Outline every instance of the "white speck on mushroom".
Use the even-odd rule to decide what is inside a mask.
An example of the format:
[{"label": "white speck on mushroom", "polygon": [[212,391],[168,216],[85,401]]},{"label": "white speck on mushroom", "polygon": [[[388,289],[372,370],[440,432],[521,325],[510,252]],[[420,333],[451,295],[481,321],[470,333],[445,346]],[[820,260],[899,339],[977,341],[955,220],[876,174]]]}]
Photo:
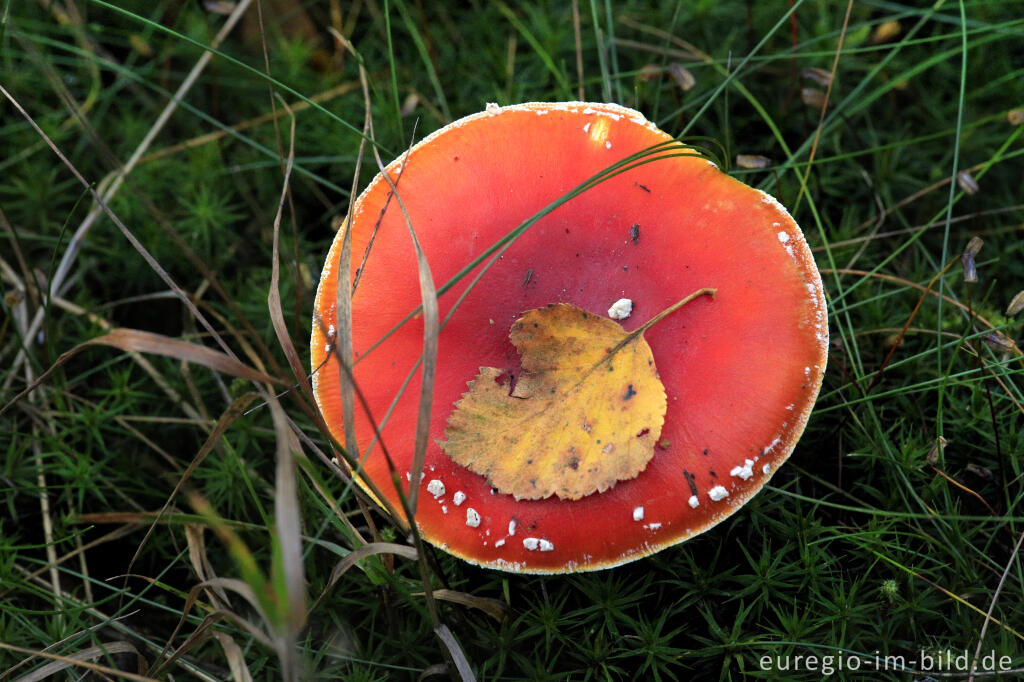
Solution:
[{"label": "white speck on mushroom", "polygon": [[634,521],[638,522],[643,520],[644,516],[644,506],[638,506],[633,509],[632,517]]},{"label": "white speck on mushroom", "polygon": [[596,113],[598,112],[594,109],[588,106],[582,112],[582,114],[587,115],[591,115]]},{"label": "white speck on mushroom", "polygon": [[589,131],[591,124],[592,123],[588,122],[583,126],[583,130],[585,133],[589,133]]},{"label": "white speck on mushroom", "polygon": [[444,514],[447,514],[448,512],[447,506],[442,504],[441,509]]},{"label": "white speck on mushroom", "polygon": [[545,552],[554,550],[554,544],[547,540],[543,538],[539,540],[539,547],[540,551]]},{"label": "white speck on mushroom", "polygon": [[810,376],[810,367],[805,367],[804,370],[805,376],[809,378]]},{"label": "white speck on mushroom", "polygon": [[515,520],[510,520],[508,527],[508,536],[514,536],[516,531],[516,526],[517,524]]},{"label": "white speck on mushroom", "polygon": [[633,306],[632,299],[623,298],[616,301],[608,310],[608,314],[611,319],[619,320],[628,318],[631,314]]},{"label": "white speck on mushroom", "polygon": [[537,549],[540,542],[539,538],[532,537],[528,537],[523,539],[523,545],[525,549],[533,551]]},{"label": "white speck on mushroom", "polygon": [[752,466],[754,461],[746,458],[744,466],[736,466],[730,471],[730,475],[738,477],[743,480],[747,480],[753,476]]},{"label": "white speck on mushroom", "polygon": [[792,411],[794,410],[794,404],[788,404],[785,409]]},{"label": "white speck on mushroom", "polygon": [[481,518],[479,514],[475,509],[471,508],[467,508],[466,513],[466,525],[470,527],[475,528],[479,526],[481,522]]},{"label": "white speck on mushroom", "polygon": [[494,567],[511,572],[518,572],[522,571],[524,566],[522,562],[513,562],[499,558],[494,561]]},{"label": "white speck on mushroom", "polygon": [[662,524],[663,523],[657,522],[654,523],[646,524],[645,523],[643,527],[650,530],[656,530],[661,528]]},{"label": "white speck on mushroom", "polygon": [[610,150],[612,148],[612,144],[611,142],[606,140],[605,143],[605,148]]},{"label": "white speck on mushroom", "polygon": [[445,487],[442,481],[438,479],[431,479],[427,486],[427,491],[433,495],[436,499],[444,495],[446,491]]},{"label": "white speck on mushroom", "polygon": [[696,494],[689,497],[688,503],[690,507],[696,509],[699,505],[699,500]]},{"label": "white speck on mushroom", "polygon": [[779,240],[782,244],[786,244],[789,240],[789,234],[781,230],[777,235]]},{"label": "white speck on mushroom", "polygon": [[724,486],[718,485],[720,486],[715,486],[710,490],[708,494],[712,501],[720,501],[728,496],[728,491]]},{"label": "white speck on mushroom", "polygon": [[770,473],[771,467],[770,463],[765,463],[762,468],[763,473],[766,475]]},{"label": "white speck on mushroom", "polygon": [[486,104],[485,111],[489,116],[500,114],[501,108],[497,103],[490,102]]},{"label": "white speck on mushroom", "polygon": [[504,546],[505,542],[506,542],[505,539],[501,539],[497,541],[496,541],[494,545],[496,547],[500,547]]},{"label": "white speck on mushroom", "polygon": [[771,206],[772,206],[778,210],[781,215],[788,215],[788,212],[776,198],[762,191],[761,192],[761,198],[762,202]]},{"label": "white speck on mushroom", "polygon": [[452,501],[457,506],[461,505],[465,500],[467,495],[462,491],[458,491],[454,493]]}]

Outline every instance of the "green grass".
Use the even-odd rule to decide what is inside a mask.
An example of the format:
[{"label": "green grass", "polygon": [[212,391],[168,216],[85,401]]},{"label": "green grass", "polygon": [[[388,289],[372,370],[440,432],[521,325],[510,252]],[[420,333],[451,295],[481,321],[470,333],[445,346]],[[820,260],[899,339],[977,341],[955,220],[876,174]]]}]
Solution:
[{"label": "green grass", "polygon": [[[0,679],[15,679],[64,661],[60,680],[87,673],[71,659],[166,679],[308,679],[399,680],[456,674],[436,631],[446,626],[478,680],[819,679],[828,658],[837,679],[912,679],[913,671],[873,669],[888,655],[920,670],[920,653],[990,654],[1024,670],[1024,509],[1024,394],[1018,320],[1003,311],[1024,284],[1023,126],[1007,116],[1024,105],[1024,2],[855,3],[829,2],[580,2],[580,45],[576,45],[570,3],[263,2],[264,31],[253,15],[229,33],[108,206],[151,257],[147,261],[108,216],[94,222],[53,298],[48,285],[94,203],[91,195],[14,105],[21,107],[93,188],[131,156],[226,20],[193,2],[134,3],[58,0],[0,3],[0,204],[0,310],[0,598]],[[814,249],[829,297],[832,343],[825,385],[802,441],[769,486],[735,515],[702,536],[643,560],[602,572],[546,579],[477,569],[436,550],[395,549],[350,559],[335,583],[331,572],[356,549],[407,539],[329,471],[320,454],[331,452],[301,392],[253,395],[257,384],[162,355],[92,346],[65,360],[28,396],[9,402],[72,347],[116,327],[140,329],[230,352],[288,385],[295,383],[268,308],[274,232],[295,107],[294,167],[280,230],[280,316],[304,366],[315,281],[338,220],[348,207],[365,111],[358,64],[366,68],[377,143],[386,162],[427,133],[488,103],[607,98],[638,109],[669,133],[716,140],[709,153],[765,155],[769,168],[729,172],[777,196],[792,211]],[[826,114],[802,101],[803,88],[824,89],[801,70],[834,68]],[[974,283],[965,282],[958,258],[974,235],[983,239]],[[470,604],[424,598],[424,583],[468,595]],[[685,92],[667,71],[676,62],[691,72],[697,85]],[[327,26],[350,38],[358,59],[333,42]],[[376,170],[370,155],[361,166],[361,187]],[[762,657],[797,668],[763,670]],[[309,439],[290,442],[291,425]]]}]

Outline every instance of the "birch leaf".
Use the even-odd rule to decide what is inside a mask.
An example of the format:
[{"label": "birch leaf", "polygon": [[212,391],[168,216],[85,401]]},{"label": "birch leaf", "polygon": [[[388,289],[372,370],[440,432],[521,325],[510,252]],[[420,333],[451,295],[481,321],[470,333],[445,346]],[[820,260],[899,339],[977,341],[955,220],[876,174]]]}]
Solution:
[{"label": "birch leaf", "polygon": [[553,496],[573,500],[611,488],[618,481],[634,478],[648,465],[663,425],[668,401],[649,346],[640,332],[627,333],[619,323],[564,303],[526,312],[512,327],[509,339],[521,355],[522,373],[510,392],[508,376],[502,370],[483,366],[449,418],[444,449],[455,462],[489,479],[493,487],[518,499],[541,499]]}]

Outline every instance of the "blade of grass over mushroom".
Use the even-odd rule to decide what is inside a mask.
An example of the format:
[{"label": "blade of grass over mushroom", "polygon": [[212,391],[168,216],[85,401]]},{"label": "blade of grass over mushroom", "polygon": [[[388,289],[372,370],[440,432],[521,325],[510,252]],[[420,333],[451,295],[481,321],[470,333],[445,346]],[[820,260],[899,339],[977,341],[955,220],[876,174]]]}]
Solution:
[{"label": "blade of grass over mushroom", "polygon": [[[348,287],[338,286],[334,302],[336,329],[333,341],[328,329],[328,343],[334,343],[333,351],[339,362],[339,380],[342,404],[342,416],[345,424],[354,424],[355,412],[355,392],[354,379],[351,374],[354,358],[352,331],[352,290]],[[344,230],[342,246],[335,266],[338,272],[348,272],[351,267],[351,226],[366,143],[372,133],[372,114],[365,73],[360,57],[346,38],[337,33],[332,32],[335,38],[359,60],[360,83],[364,97],[364,121],[345,218],[340,229]],[[346,428],[344,448],[353,457],[358,457],[358,448],[354,428]],[[349,491],[347,484],[345,494]]]},{"label": "blade of grass over mushroom", "polygon": [[[434,284],[430,268],[399,190],[388,174],[375,147],[374,154],[381,173],[391,188],[392,195],[398,203],[411,238],[416,258],[424,325],[422,359],[421,385],[411,477],[418,482],[424,468],[425,455],[429,437],[430,419],[433,403],[433,390],[436,373],[439,325],[438,292]],[[420,486],[416,485],[410,488],[409,499],[409,509],[415,514]],[[339,290],[348,288],[339,285]],[[413,524],[413,517],[408,520]]]},{"label": "blade of grass over mushroom", "polygon": [[[352,296],[355,290],[354,282],[353,287],[341,286],[336,288],[334,305],[337,328],[331,351],[339,361],[339,380],[342,402],[342,415],[345,424],[355,424],[355,398],[357,394],[374,431],[373,442],[377,442],[383,422],[378,424],[374,419],[364,398],[352,375],[354,353],[352,337]],[[360,144],[346,218],[341,228],[344,232],[336,272],[349,272],[351,267],[351,227],[358,187],[359,171],[364,157],[366,140],[373,137],[372,112],[365,70],[362,66],[361,58],[347,39],[339,33],[332,31],[336,39],[360,61],[360,78],[364,99],[364,135]],[[345,440],[343,456],[353,474],[342,492],[343,499],[348,495],[356,475],[370,486],[378,500],[386,500],[369,477],[365,476],[362,469],[366,457],[360,457],[354,428],[347,428],[344,435]],[[387,508],[393,517],[397,518],[395,510],[388,503]],[[390,465],[394,468],[386,448],[382,448]],[[329,330],[322,330],[331,344]],[[323,324],[318,319],[315,324]]]},{"label": "blade of grass over mushroom", "polygon": [[[438,295],[443,294],[474,269],[489,255],[486,264],[474,276],[452,305],[439,327],[439,331],[444,329],[464,301],[490,269],[527,229],[550,212],[588,189],[621,172],[625,172],[648,162],[679,156],[694,156],[706,158],[705,150],[682,145],[683,147],[696,153],[660,155],[650,159],[642,159],[645,154],[657,154],[658,151],[643,150],[606,169],[590,179],[525,221],[461,270],[437,291]],[[380,420],[379,427],[383,428],[424,359],[422,353],[417,359],[393,397],[387,410]],[[419,312],[420,308],[416,308],[367,349],[359,358],[364,358]],[[362,462],[369,457],[377,441],[376,434],[360,457]],[[656,150],[681,144],[677,141],[669,141],[650,148]],[[630,160],[635,157],[644,161],[630,165]]]},{"label": "blade of grass over mushroom", "polygon": [[[465,276],[487,259],[487,265],[472,281],[470,287],[460,295],[459,301],[463,300],[471,289],[498,258],[501,252],[513,243],[537,222],[564,204],[588,190],[597,186],[607,179],[641,166],[661,160],[680,157],[707,158],[702,150],[691,147],[676,140],[668,140],[630,155],[592,176],[546,206],[530,217],[482,252],[436,290],[438,297],[444,294],[459,283]],[[390,330],[367,348],[356,362],[357,364],[371,353],[393,333],[422,311],[422,306],[417,306],[404,317]],[[669,153],[674,149],[686,150],[685,152]]]},{"label": "blade of grass over mushroom", "polygon": [[[422,359],[422,377],[410,478],[418,482],[424,469],[425,454],[428,441],[436,366],[439,326],[439,316],[437,294],[429,265],[396,184],[390,177],[375,145],[373,153],[381,174],[390,187],[391,195],[397,200],[415,252],[424,323]],[[392,466],[392,481],[403,505],[418,557],[421,580],[424,588],[426,604],[435,628],[435,634],[441,628],[448,629],[441,623],[431,586],[431,571],[426,558],[426,552],[415,517],[419,486],[413,484],[407,497],[396,472]],[[348,288],[339,272],[339,290]],[[371,140],[374,136],[371,117],[369,123]],[[368,101],[367,84],[363,77],[364,91]]]}]

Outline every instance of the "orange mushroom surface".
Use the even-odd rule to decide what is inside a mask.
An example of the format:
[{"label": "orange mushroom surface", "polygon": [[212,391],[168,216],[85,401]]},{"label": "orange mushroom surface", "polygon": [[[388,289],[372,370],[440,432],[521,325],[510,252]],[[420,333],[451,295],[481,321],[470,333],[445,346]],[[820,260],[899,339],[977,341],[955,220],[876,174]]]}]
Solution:
[{"label": "orange mushroom surface", "polygon": [[[763,486],[791,453],[813,407],[825,369],[828,338],[825,297],[818,271],[800,229],[777,200],[724,174],[715,165],[677,145],[598,183],[543,215],[508,246],[485,272],[486,259],[439,297],[441,328],[429,441],[422,481],[410,480],[420,387],[423,320],[418,314],[391,331],[421,304],[415,252],[404,215],[386,180],[379,174],[358,198],[351,222],[352,266],[342,281],[350,287],[361,269],[353,298],[354,375],[404,485],[420,485],[416,522],[426,540],[474,564],[510,571],[548,573],[601,569],[636,559],[695,536],[731,515]],[[637,475],[576,499],[519,499],[451,459],[443,449],[451,414],[483,367],[496,368],[513,381],[521,375],[520,357],[509,339],[510,328],[528,311],[563,302],[620,322],[628,333],[691,292],[707,287],[717,289],[715,297],[699,297],[645,331],[666,396],[664,423],[652,457]],[[627,157],[673,140],[635,111],[608,103],[534,103],[486,109],[433,133],[387,167],[439,288],[500,239],[583,183]],[[344,444],[344,428],[353,428],[363,471],[396,508],[400,507],[387,463],[366,412],[358,404],[353,425],[343,425],[337,360],[332,351],[342,231],[329,252],[316,299],[311,343],[315,398],[333,435]]]}]

